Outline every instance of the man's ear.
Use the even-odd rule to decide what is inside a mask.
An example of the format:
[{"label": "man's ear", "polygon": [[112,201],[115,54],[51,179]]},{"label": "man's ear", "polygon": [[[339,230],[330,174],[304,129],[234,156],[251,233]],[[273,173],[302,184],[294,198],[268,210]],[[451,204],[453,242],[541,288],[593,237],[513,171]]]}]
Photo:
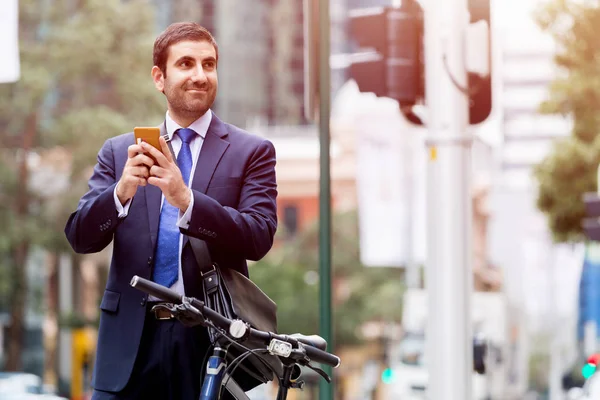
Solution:
[{"label": "man's ear", "polygon": [[152,67],[151,73],[156,89],[161,92],[164,92],[164,77],[163,73],[159,67],[155,66]]}]

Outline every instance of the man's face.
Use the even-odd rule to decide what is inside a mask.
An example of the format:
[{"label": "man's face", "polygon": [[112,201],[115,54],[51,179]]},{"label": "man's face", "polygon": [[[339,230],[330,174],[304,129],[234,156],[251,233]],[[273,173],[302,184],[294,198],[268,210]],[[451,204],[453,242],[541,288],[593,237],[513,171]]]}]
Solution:
[{"label": "man's face", "polygon": [[218,85],[216,52],[213,46],[207,41],[183,41],[170,46],[166,66],[166,79],[160,69],[154,65],[152,72],[156,88],[165,93],[168,103],[170,112],[175,115],[188,118],[193,117],[197,118],[204,114],[212,105],[216,97]]}]

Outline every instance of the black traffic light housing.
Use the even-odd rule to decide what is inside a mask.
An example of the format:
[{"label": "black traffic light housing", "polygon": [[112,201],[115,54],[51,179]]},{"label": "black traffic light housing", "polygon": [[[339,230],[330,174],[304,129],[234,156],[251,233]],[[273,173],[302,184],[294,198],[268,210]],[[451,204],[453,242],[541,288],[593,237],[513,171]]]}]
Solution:
[{"label": "black traffic light housing", "polygon": [[492,107],[492,88],[491,73],[492,69],[491,44],[491,30],[490,5],[490,0],[469,0],[470,23],[473,24],[482,21],[486,22],[488,27],[488,53],[487,55],[489,68],[489,74],[484,77],[469,71],[468,75],[469,101],[470,105],[469,124],[479,124],[488,118],[491,113]]},{"label": "black traffic light housing", "polygon": [[[412,113],[412,106],[424,102],[425,92],[424,23],[423,11],[417,0],[403,0],[400,8],[392,7],[374,9],[354,10],[350,13],[349,30],[353,45],[353,57],[349,69],[349,76],[356,81],[361,92],[371,92],[379,96],[389,97],[398,101],[402,112],[412,123],[421,124],[421,120]],[[482,122],[490,115],[492,106],[491,73],[485,78],[473,73],[468,73],[468,87],[470,111],[469,116],[469,124],[477,124]],[[474,23],[484,20],[490,28],[490,0],[469,0],[470,22]],[[488,65],[491,65],[491,52],[487,51]]]},{"label": "black traffic light housing", "polygon": [[400,8],[389,7],[353,10],[350,15],[349,26],[350,36],[352,40],[354,56],[349,67],[349,76],[356,81],[361,92],[371,92],[378,96],[393,98],[399,102],[402,111],[413,123],[421,123],[411,110],[412,106],[424,98],[424,74],[422,46],[423,32],[423,12],[416,0],[404,0]]},{"label": "black traffic light housing", "polygon": [[588,192],[583,194],[583,200],[585,204],[586,216],[582,221],[582,225],[584,232],[588,239],[595,241],[600,241],[600,196],[595,192]]}]

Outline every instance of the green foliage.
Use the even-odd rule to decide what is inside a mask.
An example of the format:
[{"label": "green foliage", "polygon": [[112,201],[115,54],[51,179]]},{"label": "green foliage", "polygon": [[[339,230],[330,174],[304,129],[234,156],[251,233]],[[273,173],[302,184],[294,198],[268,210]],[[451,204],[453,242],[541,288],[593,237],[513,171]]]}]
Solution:
[{"label": "green foliage", "polygon": [[558,45],[555,63],[559,70],[557,77],[551,85],[549,98],[541,106],[542,112],[567,116],[573,120],[573,130],[569,137],[556,142],[551,152],[534,170],[534,174],[539,184],[539,190],[537,202],[538,208],[547,215],[549,226],[556,242],[580,241],[584,238],[581,226],[581,220],[585,214],[582,198],[583,192],[596,191],[596,172],[600,157],[600,112],[600,48],[597,41],[600,36],[600,7],[597,3],[562,0],[553,0],[538,12],[538,21],[541,27],[552,35]]},{"label": "green foliage", "polygon": [[[86,189],[86,183],[100,147],[107,138],[132,130],[133,126],[157,124],[164,118],[164,97],[155,90],[150,74],[152,63],[152,44],[155,37],[153,7],[149,0],[54,0],[50,2],[37,0],[19,0],[19,38],[21,77],[17,83],[0,85],[0,177],[0,218],[2,225],[0,232],[0,308],[7,309],[4,300],[18,299],[14,293],[27,290],[24,274],[13,274],[24,269],[24,259],[15,257],[15,249],[41,247],[54,252],[69,251],[63,231],[68,215],[75,209],[78,199]],[[15,325],[22,324],[23,316],[16,312],[12,316]],[[22,174],[24,164],[28,166],[28,174]],[[58,159],[50,154],[63,154],[62,159]],[[44,179],[49,174],[55,179]]]},{"label": "green foliage", "polygon": [[[360,263],[359,254],[357,215],[352,212],[334,216],[332,224],[332,248],[333,316],[334,338],[336,346],[340,346],[358,343],[363,339],[359,329],[367,321],[401,321],[402,296],[404,292],[403,275],[399,268],[366,268]],[[250,272],[252,280],[258,284],[278,305],[278,330],[283,333],[300,332],[306,334],[318,333],[319,310],[318,259],[318,225],[316,224],[274,250],[264,259],[251,266]]]},{"label": "green foliage", "polygon": [[[0,140],[5,146],[0,152],[0,172],[2,179],[0,186],[0,198],[7,207],[2,209],[2,221],[8,222],[0,233],[0,259],[6,259],[14,243],[25,240],[56,250],[65,250],[67,246],[62,231],[68,215],[85,189],[85,182],[96,159],[96,152],[107,138],[131,130],[134,125],[158,124],[164,111],[163,98],[154,88],[151,77],[154,17],[148,1],[136,0],[125,2],[118,0],[53,1],[52,5],[36,0],[20,0],[20,34],[21,78],[17,83],[0,85]],[[16,187],[27,183],[18,181],[17,168],[20,158],[32,153],[39,154],[43,158],[47,151],[62,147],[73,158],[66,163],[70,168],[58,172],[67,174],[67,186],[57,195],[49,196],[29,187],[27,216],[15,214]],[[46,168],[43,164],[38,170]]]}]

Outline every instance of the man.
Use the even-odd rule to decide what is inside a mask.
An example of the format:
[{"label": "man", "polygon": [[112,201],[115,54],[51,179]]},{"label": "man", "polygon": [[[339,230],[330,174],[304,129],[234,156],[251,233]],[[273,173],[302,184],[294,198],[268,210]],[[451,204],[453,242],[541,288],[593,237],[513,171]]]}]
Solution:
[{"label": "man", "polygon": [[277,225],[276,206],[275,152],[272,143],[220,121],[210,109],[216,97],[218,81],[217,76],[218,48],[212,35],[196,23],[179,23],[169,26],[156,40],[154,46],[152,76],[156,88],[166,96],[168,111],[160,130],[170,138],[177,161],[171,157],[167,143],[161,138],[162,153],[145,143],[135,143],[133,132],[107,140],[100,151],[87,191],[66,224],[65,233],[73,249],[79,253],[99,252],[113,240],[113,255],[105,292],[100,306],[101,314],[93,386],[93,399],[197,399],[200,393],[202,364],[209,342],[206,329],[200,326],[190,328],[173,319],[159,319],[150,309],[157,301],[128,286],[132,276],[137,275],[154,281],[186,295],[200,297],[202,292],[199,272],[187,235],[203,239],[207,244],[212,260],[222,267],[233,268],[247,275],[246,259],[259,260],[270,250]]}]

